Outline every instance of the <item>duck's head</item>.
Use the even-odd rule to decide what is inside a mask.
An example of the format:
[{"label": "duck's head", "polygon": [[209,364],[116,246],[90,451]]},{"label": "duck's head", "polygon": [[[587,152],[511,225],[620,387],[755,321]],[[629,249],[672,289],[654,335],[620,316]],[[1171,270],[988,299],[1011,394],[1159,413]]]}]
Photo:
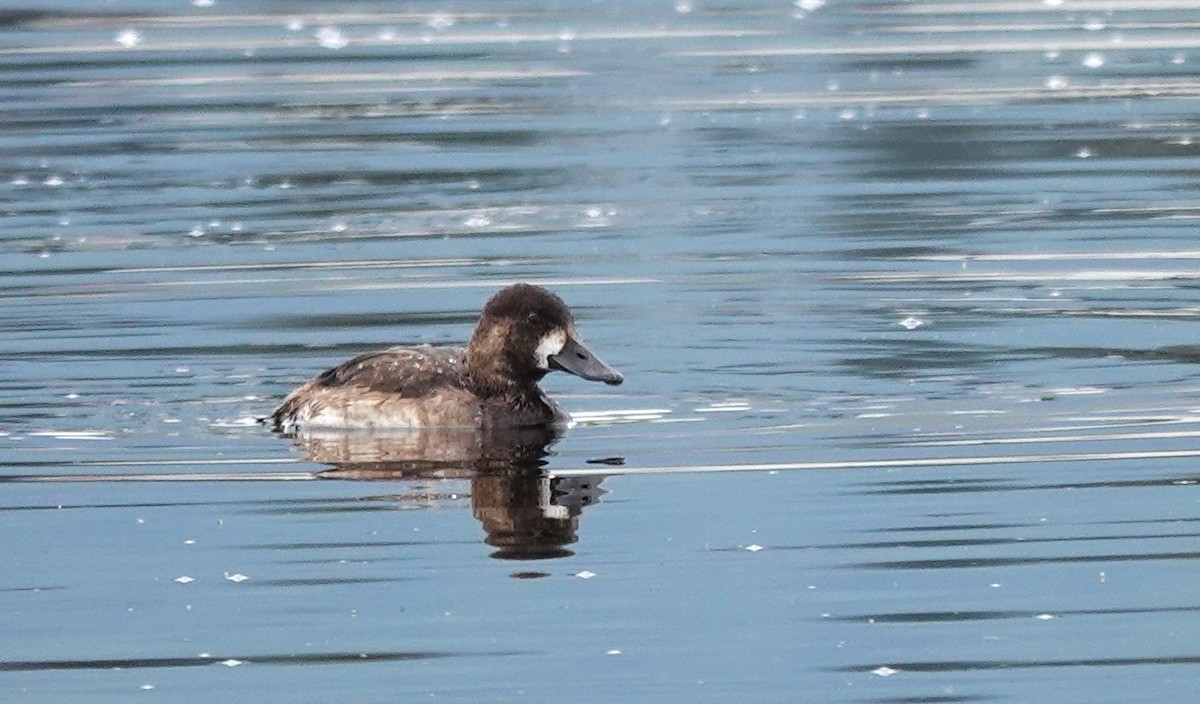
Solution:
[{"label": "duck's head", "polygon": [[468,369],[476,383],[491,393],[502,393],[511,386],[536,382],[552,370],[564,371],[588,380],[614,385],[622,384],[623,376],[596,357],[580,339],[570,310],[557,295],[541,287],[528,284],[514,284],[499,291],[486,304],[468,346],[467,357]]}]

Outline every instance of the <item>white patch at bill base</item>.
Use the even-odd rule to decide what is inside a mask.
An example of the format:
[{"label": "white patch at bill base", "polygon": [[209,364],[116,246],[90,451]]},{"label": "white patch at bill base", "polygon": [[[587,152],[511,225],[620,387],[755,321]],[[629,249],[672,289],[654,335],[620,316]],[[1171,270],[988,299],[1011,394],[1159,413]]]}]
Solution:
[{"label": "white patch at bill base", "polygon": [[566,343],[567,337],[566,331],[560,328],[552,331],[542,338],[534,353],[538,368],[545,370],[550,370],[548,358],[561,352]]}]

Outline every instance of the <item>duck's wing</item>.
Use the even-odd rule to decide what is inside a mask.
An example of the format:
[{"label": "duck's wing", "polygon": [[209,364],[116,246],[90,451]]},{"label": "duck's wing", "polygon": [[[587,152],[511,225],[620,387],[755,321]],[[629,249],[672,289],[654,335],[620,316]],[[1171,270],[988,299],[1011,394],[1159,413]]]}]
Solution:
[{"label": "duck's wing", "polygon": [[467,389],[465,369],[465,348],[438,348],[423,346],[419,347],[396,347],[360,355],[322,373],[310,382],[311,386],[320,388],[354,387],[366,391],[394,394],[402,398],[421,398],[438,389],[452,388]]}]

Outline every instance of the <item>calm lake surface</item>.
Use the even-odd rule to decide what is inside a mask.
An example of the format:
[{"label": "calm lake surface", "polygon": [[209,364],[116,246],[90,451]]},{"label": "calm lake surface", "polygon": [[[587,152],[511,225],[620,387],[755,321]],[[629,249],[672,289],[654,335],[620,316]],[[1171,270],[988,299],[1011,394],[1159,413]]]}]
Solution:
[{"label": "calm lake surface", "polygon": [[[1042,1],[526,3],[3,2],[0,27],[0,696],[4,702],[734,702],[1183,702],[1200,690],[1200,488],[1200,160],[1200,1]],[[513,280],[545,284],[566,298],[590,347],[628,378],[618,389],[551,374],[544,385],[576,418],[538,471],[356,471],[256,424],[293,386],[352,354],[394,344],[463,343],[488,295]],[[352,441],[332,439],[333,454],[357,452]]]}]

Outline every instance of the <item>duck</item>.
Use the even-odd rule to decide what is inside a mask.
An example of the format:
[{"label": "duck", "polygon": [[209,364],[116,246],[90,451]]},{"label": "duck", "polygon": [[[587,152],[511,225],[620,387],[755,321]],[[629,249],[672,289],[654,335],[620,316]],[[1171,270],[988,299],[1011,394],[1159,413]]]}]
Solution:
[{"label": "duck", "polygon": [[489,431],[500,428],[565,427],[570,417],[538,384],[551,371],[562,371],[584,379],[618,386],[625,377],[597,357],[580,338],[570,309],[558,295],[540,286],[519,282],[499,290],[486,302],[467,346],[399,346],[361,354],[319,374],[287,395],[267,419],[278,432],[293,436],[304,430],[420,430],[432,428],[471,428]]}]

